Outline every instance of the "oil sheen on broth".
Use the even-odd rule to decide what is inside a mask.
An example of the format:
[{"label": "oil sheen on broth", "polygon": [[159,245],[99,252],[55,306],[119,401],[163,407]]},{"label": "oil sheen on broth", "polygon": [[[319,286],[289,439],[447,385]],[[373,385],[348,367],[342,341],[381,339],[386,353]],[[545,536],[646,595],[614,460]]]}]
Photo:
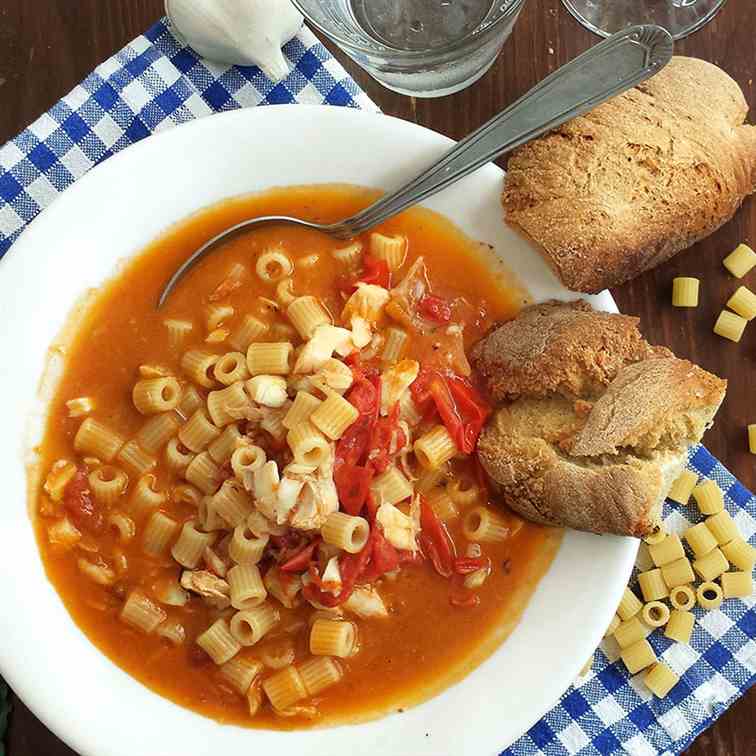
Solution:
[{"label": "oil sheen on broth", "polygon": [[[220,721],[256,727],[291,728],[361,720],[414,705],[459,679],[494,651],[517,623],[529,597],[557,551],[561,532],[525,522],[492,504],[489,508],[508,526],[508,537],[480,546],[491,574],[473,590],[463,589],[463,601],[449,601],[465,576],[441,577],[429,556],[414,558],[375,582],[388,613],[387,617],[363,618],[346,614],[357,626],[359,645],[355,655],[337,660],[342,679],[286,717],[276,716],[267,704],[251,719],[247,701],[220,675],[219,668],[194,642],[217,618],[233,615],[233,609],[209,606],[201,596],[193,595],[184,606],[163,606],[168,619],[178,621],[186,634],[183,643],[171,644],[154,632],[146,635],[118,619],[125,600],[135,589],[153,599],[162,581],[177,580],[180,570],[168,551],[158,558],[144,554],[141,536],[146,521],[130,510],[129,496],[136,478],[131,474],[124,500],[102,510],[103,519],[116,510],[133,516],[137,536],[122,543],[113,527],[79,528],[81,538],[68,548],[50,542],[50,528],[70,514],[66,498],[57,502],[42,492],[38,497],[37,537],[47,573],[74,620],[101,651],[142,683],[179,704]],[[353,187],[322,186],[279,189],[217,205],[180,223],[127,264],[114,279],[95,294],[65,349],[65,370],[52,398],[45,436],[38,450],[43,478],[57,459],[81,461],[72,444],[84,417],[70,417],[67,400],[90,396],[96,405],[91,415],[131,440],[148,419],[136,411],[131,398],[140,365],[161,365],[184,382],[180,361],[185,348],[203,348],[221,355],[230,350],[229,345],[205,343],[208,297],[238,263],[248,272],[243,286],[229,291],[221,300],[234,308],[231,330],[246,312],[283,325],[275,304],[275,287],[255,278],[255,261],[266,249],[282,249],[294,263],[293,294],[312,295],[338,316],[347,296],[343,282],[360,271],[348,270],[331,254],[345,243],[293,227],[270,227],[234,239],[199,265],[179,287],[161,312],[154,310],[158,292],[176,266],[206,239],[246,217],[267,214],[288,214],[320,221],[333,221],[355,212],[374,199],[375,193]],[[380,233],[407,238],[407,258],[392,278],[395,285],[420,256],[424,259],[433,296],[442,302],[454,302],[454,316],[464,319],[463,341],[467,349],[496,321],[514,316],[523,298],[488,252],[465,237],[452,224],[432,212],[416,208],[384,224]],[[308,634],[315,608],[300,598],[297,608],[276,607],[280,622],[256,645],[241,649],[242,658],[301,662],[309,657]],[[170,493],[184,480],[165,468],[161,451],[155,472],[157,488],[169,494],[159,510],[179,524],[197,513]],[[466,508],[487,504],[489,494],[481,489],[478,500],[458,506],[459,515],[443,523],[461,558],[468,552],[462,526]],[[438,359],[436,338],[418,338],[408,344],[404,357],[430,365]],[[191,320],[195,328],[180,351],[171,348],[165,319]],[[479,480],[472,457],[453,461],[448,477],[474,488]],[[108,567],[114,576],[103,586],[81,570],[81,559]],[[360,367],[386,368],[368,355]],[[278,558],[288,543],[282,536],[276,544]],[[286,453],[271,449],[269,459]],[[263,678],[278,671],[265,668]]]}]

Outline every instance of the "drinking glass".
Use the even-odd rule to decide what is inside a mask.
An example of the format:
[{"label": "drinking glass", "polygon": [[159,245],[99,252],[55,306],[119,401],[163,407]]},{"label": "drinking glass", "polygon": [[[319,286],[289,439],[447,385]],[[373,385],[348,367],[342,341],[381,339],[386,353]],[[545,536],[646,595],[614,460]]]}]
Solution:
[{"label": "drinking glass", "polygon": [[400,93],[418,97],[435,97],[454,93],[472,84],[490,68],[511,32],[525,0],[363,0],[292,0],[308,22],[341,48],[358,64],[382,85]]},{"label": "drinking glass", "polygon": [[667,29],[675,40],[681,39],[697,30],[710,21],[723,6],[726,0],[562,0],[563,4],[578,21],[591,31],[603,36],[608,36],[628,26],[640,24],[656,24]]}]

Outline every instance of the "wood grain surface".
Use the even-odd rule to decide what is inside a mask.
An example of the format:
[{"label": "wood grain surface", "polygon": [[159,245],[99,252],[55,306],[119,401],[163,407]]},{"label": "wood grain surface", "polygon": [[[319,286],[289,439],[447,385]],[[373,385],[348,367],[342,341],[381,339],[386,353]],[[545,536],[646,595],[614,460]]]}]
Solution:
[{"label": "wood grain surface", "polygon": [[[753,384],[756,359],[756,326],[751,325],[738,345],[715,336],[711,331],[715,318],[739,283],[723,270],[721,259],[742,240],[756,246],[756,201],[750,199],[726,227],[668,263],[613,291],[622,312],[641,316],[642,330],[652,342],[666,344],[677,353],[730,380],[727,396],[714,428],[707,433],[706,444],[751,490],[756,483],[754,457],[748,453],[745,424],[756,421]],[[163,0],[2,0],[0,7],[0,144],[13,136],[84,78],[94,67],[153,23],[163,12]],[[409,98],[384,90],[337,50],[338,57],[384,112],[409,120],[459,139],[501,110],[550,72],[598,41],[580,27],[556,0],[528,0],[514,32],[493,68],[471,88],[453,96],[429,100]],[[676,53],[704,58],[719,65],[738,81],[752,107],[756,105],[753,83],[756,66],[753,0],[731,0],[708,27],[677,44]],[[688,756],[752,756],[756,751],[756,693],[752,690],[694,742]],[[73,752],[51,733],[14,697],[7,742],[8,756],[73,756]],[[670,307],[671,281],[676,275],[693,275],[701,279],[701,303],[697,309],[685,312]],[[82,721],[97,713],[83,702]],[[746,283],[756,287],[756,271]]]}]

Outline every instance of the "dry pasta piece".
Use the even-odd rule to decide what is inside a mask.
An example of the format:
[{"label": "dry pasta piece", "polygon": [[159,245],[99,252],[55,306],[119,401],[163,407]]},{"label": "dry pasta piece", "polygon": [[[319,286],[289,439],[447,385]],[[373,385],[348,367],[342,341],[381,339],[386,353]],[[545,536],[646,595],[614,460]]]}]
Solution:
[{"label": "dry pasta piece", "polygon": [[696,556],[703,556],[713,550],[717,545],[717,541],[708,529],[705,523],[700,523],[687,529],[683,535],[691,549]]},{"label": "dry pasta piece", "polygon": [[443,425],[437,425],[414,442],[414,452],[419,463],[426,468],[435,469],[440,467],[457,455],[458,451],[454,442],[446,429]]},{"label": "dry pasta piece", "polygon": [[721,512],[706,518],[706,526],[714,537],[720,546],[730,542],[733,538],[737,538],[739,534],[738,527],[735,523],[727,510],[723,509]]},{"label": "dry pasta piece", "polygon": [[716,609],[721,605],[723,598],[723,593],[720,586],[713,582],[703,582],[698,587],[696,591],[696,595],[699,606],[706,610],[711,610]]},{"label": "dry pasta piece", "polygon": [[167,465],[169,469],[175,472],[183,472],[193,459],[195,455],[182,444],[178,438],[172,438],[167,444],[164,457]]},{"label": "dry pasta piece", "polygon": [[646,602],[662,599],[667,597],[668,593],[668,588],[662,577],[662,570],[658,568],[656,569],[639,573],[638,579],[642,594]]},{"label": "dry pasta piece", "polygon": [[260,675],[263,670],[263,666],[261,662],[253,659],[247,659],[238,655],[221,666],[220,673],[223,678],[235,691],[244,696],[250,688],[255,679]]},{"label": "dry pasta piece", "polygon": [[756,454],[756,424],[750,424],[747,426],[748,442],[749,450],[751,454]]},{"label": "dry pasta piece", "polygon": [[233,317],[235,312],[234,307],[228,304],[212,304],[207,307],[207,328],[208,332],[215,330],[227,320]]},{"label": "dry pasta piece", "polygon": [[174,537],[179,528],[179,524],[173,519],[161,511],[157,511],[152,514],[147,522],[144,532],[142,541],[143,551],[150,556],[157,557],[163,554],[170,542]]},{"label": "dry pasta piece", "polygon": [[279,408],[286,404],[288,399],[286,379],[281,376],[267,375],[258,375],[246,381],[245,385],[247,393],[252,400],[258,404],[266,407],[275,408]]},{"label": "dry pasta piece", "polygon": [[167,501],[167,496],[165,492],[156,490],[157,478],[152,474],[148,474],[138,479],[131,496],[130,503],[133,511],[138,516],[163,505]]},{"label": "dry pasta piece", "polygon": [[639,615],[634,615],[629,619],[622,622],[617,628],[614,633],[614,637],[621,649],[626,648],[634,644],[648,635],[651,630],[640,620]]},{"label": "dry pasta piece", "polygon": [[723,309],[718,317],[713,329],[714,333],[734,342],[739,342],[746,327],[748,321],[740,316]]},{"label": "dry pasta piece", "polygon": [[718,548],[714,548],[713,550],[693,561],[693,570],[705,581],[712,581],[718,577],[729,568],[729,564],[722,551]]},{"label": "dry pasta piece", "polygon": [[95,408],[95,400],[91,397],[79,397],[66,402],[66,406],[68,410],[68,417],[73,418],[91,414]]},{"label": "dry pasta piece", "polygon": [[258,607],[237,612],[231,620],[230,628],[233,635],[242,646],[252,646],[259,642],[280,620],[279,612],[267,603],[262,603]]},{"label": "dry pasta piece", "polygon": [[315,410],[321,405],[322,400],[305,391],[298,391],[291,406],[282,420],[282,424],[288,431],[296,426],[307,421]]},{"label": "dry pasta piece", "polygon": [[355,421],[360,414],[355,406],[338,394],[332,392],[313,412],[308,419],[327,437],[333,440],[339,440],[343,434]]},{"label": "dry pasta piece", "polygon": [[724,598],[745,598],[750,596],[753,590],[753,584],[751,572],[740,571],[738,572],[727,572],[721,575],[721,582]]},{"label": "dry pasta piece", "polygon": [[625,587],[623,595],[616,612],[622,620],[625,621],[636,615],[642,609],[642,604],[635,594],[631,591],[629,587]]},{"label": "dry pasta piece", "polygon": [[729,562],[741,570],[751,572],[756,562],[756,550],[748,543],[744,541],[741,537],[738,537],[721,547],[721,551]]},{"label": "dry pasta piece", "polygon": [[[663,634],[672,640],[688,644],[692,634],[695,619],[692,612],[678,609],[674,609],[671,613]],[[695,605],[695,598],[692,604]]]},{"label": "dry pasta piece", "polygon": [[615,614],[605,632],[603,637],[606,638],[614,635],[621,623],[621,618],[616,614]]},{"label": "dry pasta piece", "polygon": [[395,364],[401,360],[409,342],[409,336],[405,330],[391,326],[387,328],[384,333],[385,339],[381,358],[384,365]]},{"label": "dry pasta piece", "polygon": [[227,572],[227,579],[230,590],[231,605],[237,610],[248,610],[260,606],[267,597],[267,591],[263,583],[261,575],[257,566],[253,564],[241,565],[237,564]]},{"label": "dry pasta piece", "polygon": [[309,295],[295,298],[287,308],[286,313],[293,326],[304,340],[310,339],[313,335],[316,328],[321,325],[332,325],[332,317],[316,297]]},{"label": "dry pasta piece", "polygon": [[246,352],[250,344],[262,337],[267,332],[269,328],[268,324],[262,321],[253,315],[245,314],[239,327],[231,333],[228,339],[228,343],[232,348],[241,352]]},{"label": "dry pasta piece", "polygon": [[196,387],[190,385],[185,388],[180,402],[176,410],[183,419],[188,419],[193,415],[196,410],[205,406],[205,400]]},{"label": "dry pasta piece", "polygon": [[699,279],[692,277],[677,277],[673,279],[672,298],[672,304],[676,307],[697,307],[699,300]]},{"label": "dry pasta piece", "polygon": [[669,599],[673,609],[681,611],[690,611],[695,605],[696,600],[694,590],[688,585],[680,585],[672,588],[671,587]]},{"label": "dry pasta piece", "polygon": [[683,557],[661,567],[662,578],[667,587],[671,589],[693,582],[695,578],[691,563],[686,557]]},{"label": "dry pasta piece", "polygon": [[157,463],[156,459],[140,447],[136,440],[132,439],[124,445],[116,456],[117,461],[121,463],[130,472],[136,476],[143,475],[153,470]]},{"label": "dry pasta piece", "polygon": [[247,351],[247,364],[249,372],[253,376],[264,374],[277,375],[288,375],[291,371],[291,364],[294,352],[292,344],[288,342],[271,342],[267,343],[251,343]]},{"label": "dry pasta piece", "polygon": [[121,621],[147,634],[153,633],[166,618],[166,612],[145,595],[142,591],[135,589],[129,595],[123,606],[119,616]]},{"label": "dry pasta piece", "polygon": [[352,516],[342,512],[332,512],[327,518],[321,529],[321,534],[324,541],[337,547],[349,553],[355,554],[362,550],[367,542],[370,531],[369,523],[362,517]]},{"label": "dry pasta piece", "polygon": [[397,467],[392,465],[371,481],[370,488],[378,504],[396,504],[412,496],[413,492],[413,488],[411,483]]},{"label": "dry pasta piece", "polygon": [[459,512],[455,503],[445,488],[439,486],[428,491],[425,495],[426,501],[436,515],[442,522],[446,522],[459,516]]},{"label": "dry pasta piece", "polygon": [[321,656],[306,661],[299,665],[299,672],[306,691],[309,696],[314,696],[329,687],[340,681],[343,675],[342,669],[335,660],[327,656]]},{"label": "dry pasta piece", "polygon": [[667,496],[667,498],[683,505],[687,504],[698,479],[696,474],[689,470],[684,470],[681,474],[674,482]]},{"label": "dry pasta piece", "polygon": [[183,344],[193,329],[193,325],[191,321],[174,319],[166,319],[163,322],[168,331],[169,342],[170,348],[174,351],[178,350]]},{"label": "dry pasta piece", "polygon": [[362,256],[362,245],[360,241],[356,240],[345,247],[343,247],[332,251],[332,256],[340,263],[348,267],[356,267]]},{"label": "dry pasta piece", "polygon": [[397,270],[403,265],[407,252],[407,239],[403,236],[389,236],[375,232],[370,234],[369,243],[370,256],[379,260],[385,260],[390,270],[393,271]]},{"label": "dry pasta piece", "polygon": [[756,264],[756,253],[750,247],[742,243],[736,247],[736,249],[724,258],[723,264],[728,271],[736,278],[741,278],[749,272]]},{"label": "dry pasta piece", "polygon": [[306,697],[307,693],[300,674],[292,664],[262,681],[262,687],[274,710],[279,711],[284,711]]},{"label": "dry pasta piece", "polygon": [[98,468],[89,473],[88,478],[88,482],[93,495],[97,501],[108,507],[113,506],[116,502],[124,493],[128,484],[128,477],[125,472],[117,468],[107,465]]},{"label": "dry pasta piece", "polygon": [[81,424],[74,438],[74,448],[80,455],[90,455],[107,462],[111,462],[125,442],[124,438],[93,418],[88,417]]},{"label": "dry pasta piece", "polygon": [[237,447],[242,438],[242,435],[237,426],[233,424],[227,426],[221,434],[213,441],[208,445],[207,450],[215,463],[221,465],[228,461]]},{"label": "dry pasta piece", "polygon": [[136,435],[135,439],[139,446],[147,452],[151,454],[157,454],[172,437],[176,435],[181,423],[176,414],[172,412],[156,415],[145,422]]},{"label": "dry pasta piece", "polygon": [[310,653],[317,656],[335,656],[341,658],[346,658],[354,654],[357,641],[356,627],[353,622],[327,619],[318,619],[311,625],[309,640]]},{"label": "dry pasta piece", "polygon": [[213,368],[213,374],[216,380],[222,384],[228,386],[239,381],[245,380],[249,377],[249,373],[246,360],[246,355],[238,350],[233,352],[228,352],[218,358]]},{"label": "dry pasta piece", "polygon": [[318,466],[328,459],[331,451],[329,441],[308,421],[297,426],[288,431],[286,439],[296,462],[300,464]]},{"label": "dry pasta piece", "polygon": [[181,396],[181,386],[174,377],[162,377],[160,378],[144,379],[137,382],[134,386],[132,392],[132,397],[134,405],[141,414],[148,415],[173,410],[178,406]]},{"label": "dry pasta piece", "polygon": [[258,563],[261,559],[269,540],[269,535],[265,534],[258,536],[251,530],[246,523],[241,523],[235,527],[228,548],[229,555],[234,562],[241,565],[253,565]]},{"label": "dry pasta piece", "polygon": [[252,500],[250,496],[236,480],[230,479],[223,482],[219,491],[213,496],[213,506],[215,510],[231,527],[235,527],[245,522],[253,508]]},{"label": "dry pasta piece", "polygon": [[217,427],[221,428],[237,420],[246,418],[251,408],[249,399],[245,391],[243,382],[237,382],[221,390],[211,391],[207,398],[207,407],[211,420]]},{"label": "dry pasta piece", "polygon": [[204,410],[200,407],[191,417],[178,431],[178,439],[183,446],[190,451],[199,453],[205,450],[209,444],[221,435],[221,430],[210,422]]},{"label": "dry pasta piece", "polygon": [[649,544],[648,549],[649,553],[655,566],[660,567],[685,557],[685,553],[680,539],[677,534],[670,534],[664,540],[657,544]]},{"label": "dry pasta piece", "polygon": [[195,486],[206,495],[213,494],[218,488],[220,484],[220,469],[213,461],[208,452],[197,454],[185,470],[184,475],[187,481]]},{"label": "dry pasta piece", "polygon": [[644,542],[649,545],[653,545],[658,544],[665,540],[668,534],[662,525],[655,528],[652,532],[642,538]]},{"label": "dry pasta piece", "polygon": [[644,604],[641,614],[643,622],[648,626],[653,628],[657,628],[666,624],[669,619],[670,611],[668,607],[663,603],[659,601],[654,601]]},{"label": "dry pasta piece", "polygon": [[171,553],[176,562],[188,569],[194,569],[199,565],[206,548],[212,545],[215,539],[215,534],[204,532],[198,529],[196,519],[189,519],[183,525],[179,537],[172,548]]},{"label": "dry pasta piece", "polygon": [[658,698],[664,698],[680,680],[679,676],[674,673],[671,669],[661,662],[657,662],[644,674],[644,682],[647,688]]},{"label": "dry pasta piece", "polygon": [[265,250],[258,258],[256,262],[255,269],[258,276],[264,283],[274,283],[292,274],[294,266],[290,258],[280,249]]},{"label": "dry pasta piece", "polygon": [[656,656],[649,642],[645,639],[642,639],[623,649],[621,653],[621,658],[630,673],[634,674],[651,665],[656,661]]},{"label": "dry pasta piece", "polygon": [[746,320],[749,321],[756,317],[756,295],[744,286],[740,286],[726,303],[727,307]]},{"label": "dry pasta piece", "polygon": [[468,541],[479,542],[502,542],[510,537],[511,531],[508,523],[501,515],[484,506],[478,506],[467,512],[463,520],[463,532]]},{"label": "dry pasta piece", "polygon": [[218,665],[222,665],[226,663],[238,653],[241,649],[241,645],[231,633],[229,629],[229,624],[224,618],[219,618],[203,633],[197,637],[196,642],[212,659]]},{"label": "dry pasta piece", "polygon": [[706,480],[694,488],[693,492],[693,496],[696,501],[699,511],[705,515],[712,515],[724,510],[724,503],[722,491],[716,483],[712,480]]}]

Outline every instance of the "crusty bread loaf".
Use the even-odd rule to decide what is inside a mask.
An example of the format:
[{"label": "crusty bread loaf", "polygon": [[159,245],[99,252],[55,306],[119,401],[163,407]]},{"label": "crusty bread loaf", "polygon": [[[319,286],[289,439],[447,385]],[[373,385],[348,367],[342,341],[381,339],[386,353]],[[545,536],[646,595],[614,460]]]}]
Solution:
[{"label": "crusty bread loaf", "polygon": [[[602,533],[643,536],[659,524],[663,499],[684,466],[688,447],[700,440],[724,397],[726,382],[687,361],[675,358],[669,351],[650,346],[639,335],[635,318],[592,311],[586,303],[547,303],[528,307],[514,320],[495,329],[474,348],[471,359],[498,400],[507,400],[484,429],[478,443],[479,460],[506,502],[513,509],[533,521]],[[536,332],[540,341],[531,340]]]},{"label": "crusty bread loaf", "polygon": [[507,222],[535,242],[562,282],[574,291],[595,292],[627,281],[712,233],[731,218],[745,197],[756,190],[756,126],[743,125],[748,108],[738,84],[715,65],[696,59],[675,56],[663,70],[648,81],[515,151],[510,158],[502,199]]}]

